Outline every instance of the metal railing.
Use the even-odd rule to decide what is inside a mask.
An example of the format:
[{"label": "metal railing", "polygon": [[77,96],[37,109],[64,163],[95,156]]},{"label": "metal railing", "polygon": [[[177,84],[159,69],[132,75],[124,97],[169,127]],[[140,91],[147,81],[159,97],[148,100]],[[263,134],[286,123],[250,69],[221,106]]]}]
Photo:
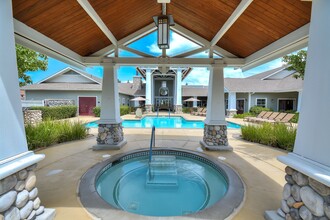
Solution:
[{"label": "metal railing", "polygon": [[150,166],[152,159],[152,148],[156,147],[155,146],[155,126],[152,127],[151,138],[150,142],[149,157],[149,165],[148,163],[149,167],[149,179],[150,181],[152,177],[151,175],[151,171]]}]

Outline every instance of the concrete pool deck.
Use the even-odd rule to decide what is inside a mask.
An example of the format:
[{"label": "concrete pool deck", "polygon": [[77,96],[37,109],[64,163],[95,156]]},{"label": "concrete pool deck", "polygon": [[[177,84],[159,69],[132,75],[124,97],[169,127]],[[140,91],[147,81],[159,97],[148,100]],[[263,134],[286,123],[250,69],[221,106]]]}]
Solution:
[{"label": "concrete pool deck", "polygon": [[[127,143],[122,149],[109,151],[93,151],[92,146],[96,143],[95,136],[97,129],[91,129],[90,132],[93,136],[83,140],[70,142],[53,146],[36,152],[45,154],[46,158],[39,163],[36,173],[37,175],[37,186],[39,190],[39,195],[43,205],[47,207],[56,209],[56,219],[93,219],[81,205],[77,196],[77,189],[81,176],[91,167],[97,163],[103,161],[107,155],[112,155],[137,149],[146,148],[149,146],[150,135],[151,129],[135,129],[129,128],[124,130],[125,136]],[[241,220],[252,219],[263,219],[264,210],[274,210],[279,209],[283,187],[285,180],[284,164],[277,161],[276,157],[280,155],[286,155],[285,151],[245,141],[240,138],[240,130],[229,129],[228,132],[229,144],[234,148],[233,152],[205,151],[203,152],[212,157],[216,158],[220,157],[224,163],[229,165],[237,171],[246,185],[246,197],[245,202],[239,212],[233,219]],[[173,147],[196,151],[202,151],[199,142],[203,136],[203,129],[156,129],[156,147]],[[116,209],[108,219],[132,219],[132,215]],[[171,217],[167,218],[139,216],[134,215],[134,219],[193,219],[189,217]],[[95,118],[90,117],[78,118],[84,122],[95,120]],[[243,120],[235,119],[228,119],[239,124]],[[204,117],[188,116],[194,119],[204,119]],[[206,219],[217,219],[213,215]]]}]

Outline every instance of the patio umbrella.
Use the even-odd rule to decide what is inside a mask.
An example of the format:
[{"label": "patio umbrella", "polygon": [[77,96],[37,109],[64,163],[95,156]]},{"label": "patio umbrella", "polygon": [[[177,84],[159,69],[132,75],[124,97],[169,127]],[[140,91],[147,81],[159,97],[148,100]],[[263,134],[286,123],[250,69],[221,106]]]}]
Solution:
[{"label": "patio umbrella", "polygon": [[132,101],[144,101],[148,100],[142,97],[136,97],[132,99],[129,100]]},{"label": "patio umbrella", "polygon": [[198,99],[191,97],[193,98],[190,98],[183,101],[185,102],[189,102],[200,101],[202,101]]}]

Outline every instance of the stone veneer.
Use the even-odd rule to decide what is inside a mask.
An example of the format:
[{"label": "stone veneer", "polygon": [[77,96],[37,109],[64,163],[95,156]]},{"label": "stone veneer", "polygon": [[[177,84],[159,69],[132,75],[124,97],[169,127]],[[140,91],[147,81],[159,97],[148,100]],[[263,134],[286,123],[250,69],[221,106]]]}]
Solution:
[{"label": "stone veneer", "polygon": [[330,219],[330,187],[327,186],[287,166],[285,169],[286,174],[285,178],[287,182],[284,187],[282,196],[281,207],[277,210],[277,214],[284,219],[291,220],[301,219],[306,220],[323,220]]},{"label": "stone veneer", "polygon": [[10,220],[29,219],[48,219],[44,218],[43,214],[45,210],[44,206],[41,206],[41,202],[38,196],[38,190],[36,187],[36,176],[33,170],[38,166],[35,164],[31,166],[0,180],[0,219]]},{"label": "stone veneer", "polygon": [[173,106],[175,107],[175,113],[178,114],[182,114],[182,105],[177,105]]},{"label": "stone veneer", "polygon": [[27,124],[36,124],[41,122],[42,120],[42,111],[40,110],[26,110],[23,112],[24,116],[24,123]]},{"label": "stone veneer", "polygon": [[205,124],[204,127],[204,133],[203,140],[201,143],[203,147],[209,150],[232,150],[232,148],[228,146],[227,129],[227,125],[211,125]]},{"label": "stone veneer", "polygon": [[122,123],[117,123],[119,124],[99,124],[98,130],[97,143],[99,145],[114,145],[118,144],[124,140],[124,135],[123,130]]},{"label": "stone veneer", "polygon": [[62,106],[73,105],[75,104],[74,100],[58,99],[48,99],[43,102],[45,102],[45,106],[53,107],[56,106]]}]

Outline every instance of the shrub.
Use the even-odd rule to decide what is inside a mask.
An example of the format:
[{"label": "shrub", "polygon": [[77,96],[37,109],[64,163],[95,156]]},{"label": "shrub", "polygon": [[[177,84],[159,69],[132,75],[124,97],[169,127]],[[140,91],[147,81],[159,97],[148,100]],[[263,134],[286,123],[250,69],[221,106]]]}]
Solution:
[{"label": "shrub", "polygon": [[[120,106],[120,113],[121,117],[123,115],[129,114],[132,110],[132,107],[126,106]],[[95,116],[96,117],[100,117],[101,112],[101,108],[102,107],[98,106],[93,108],[93,112]]]},{"label": "shrub", "polygon": [[241,127],[242,135],[243,139],[250,141],[284,149],[288,151],[292,151],[293,149],[294,144],[296,135],[296,129],[294,128],[288,127],[284,124],[279,124],[263,123],[262,125],[258,126],[251,125],[243,126]]},{"label": "shrub", "polygon": [[182,110],[183,113],[190,113],[192,110],[192,108],[188,107],[183,107]]},{"label": "shrub", "polygon": [[47,120],[35,125],[27,124],[25,127],[27,141],[29,150],[32,150],[37,148],[44,147],[54,144],[74,140],[82,139],[86,137],[88,133],[86,128],[84,124],[77,122],[72,123],[68,121],[55,121]]},{"label": "shrub", "polygon": [[41,110],[42,112],[42,119],[45,120],[49,119],[51,120],[55,120],[68,118],[75,117],[77,112],[77,106],[71,105],[67,106],[63,106],[47,107],[32,107],[29,109],[34,110]]},{"label": "shrub", "polygon": [[265,111],[271,111],[271,109],[258,106],[255,106],[251,107],[249,111],[253,116],[257,116],[260,112]]},{"label": "shrub", "polygon": [[246,117],[253,116],[255,116],[249,112],[245,112],[247,113],[240,114],[236,114],[232,117],[235,118],[241,118],[241,119]]},{"label": "shrub", "polygon": [[100,106],[95,107],[93,108],[93,112],[95,116],[96,117],[100,117],[100,114],[101,110]]}]

